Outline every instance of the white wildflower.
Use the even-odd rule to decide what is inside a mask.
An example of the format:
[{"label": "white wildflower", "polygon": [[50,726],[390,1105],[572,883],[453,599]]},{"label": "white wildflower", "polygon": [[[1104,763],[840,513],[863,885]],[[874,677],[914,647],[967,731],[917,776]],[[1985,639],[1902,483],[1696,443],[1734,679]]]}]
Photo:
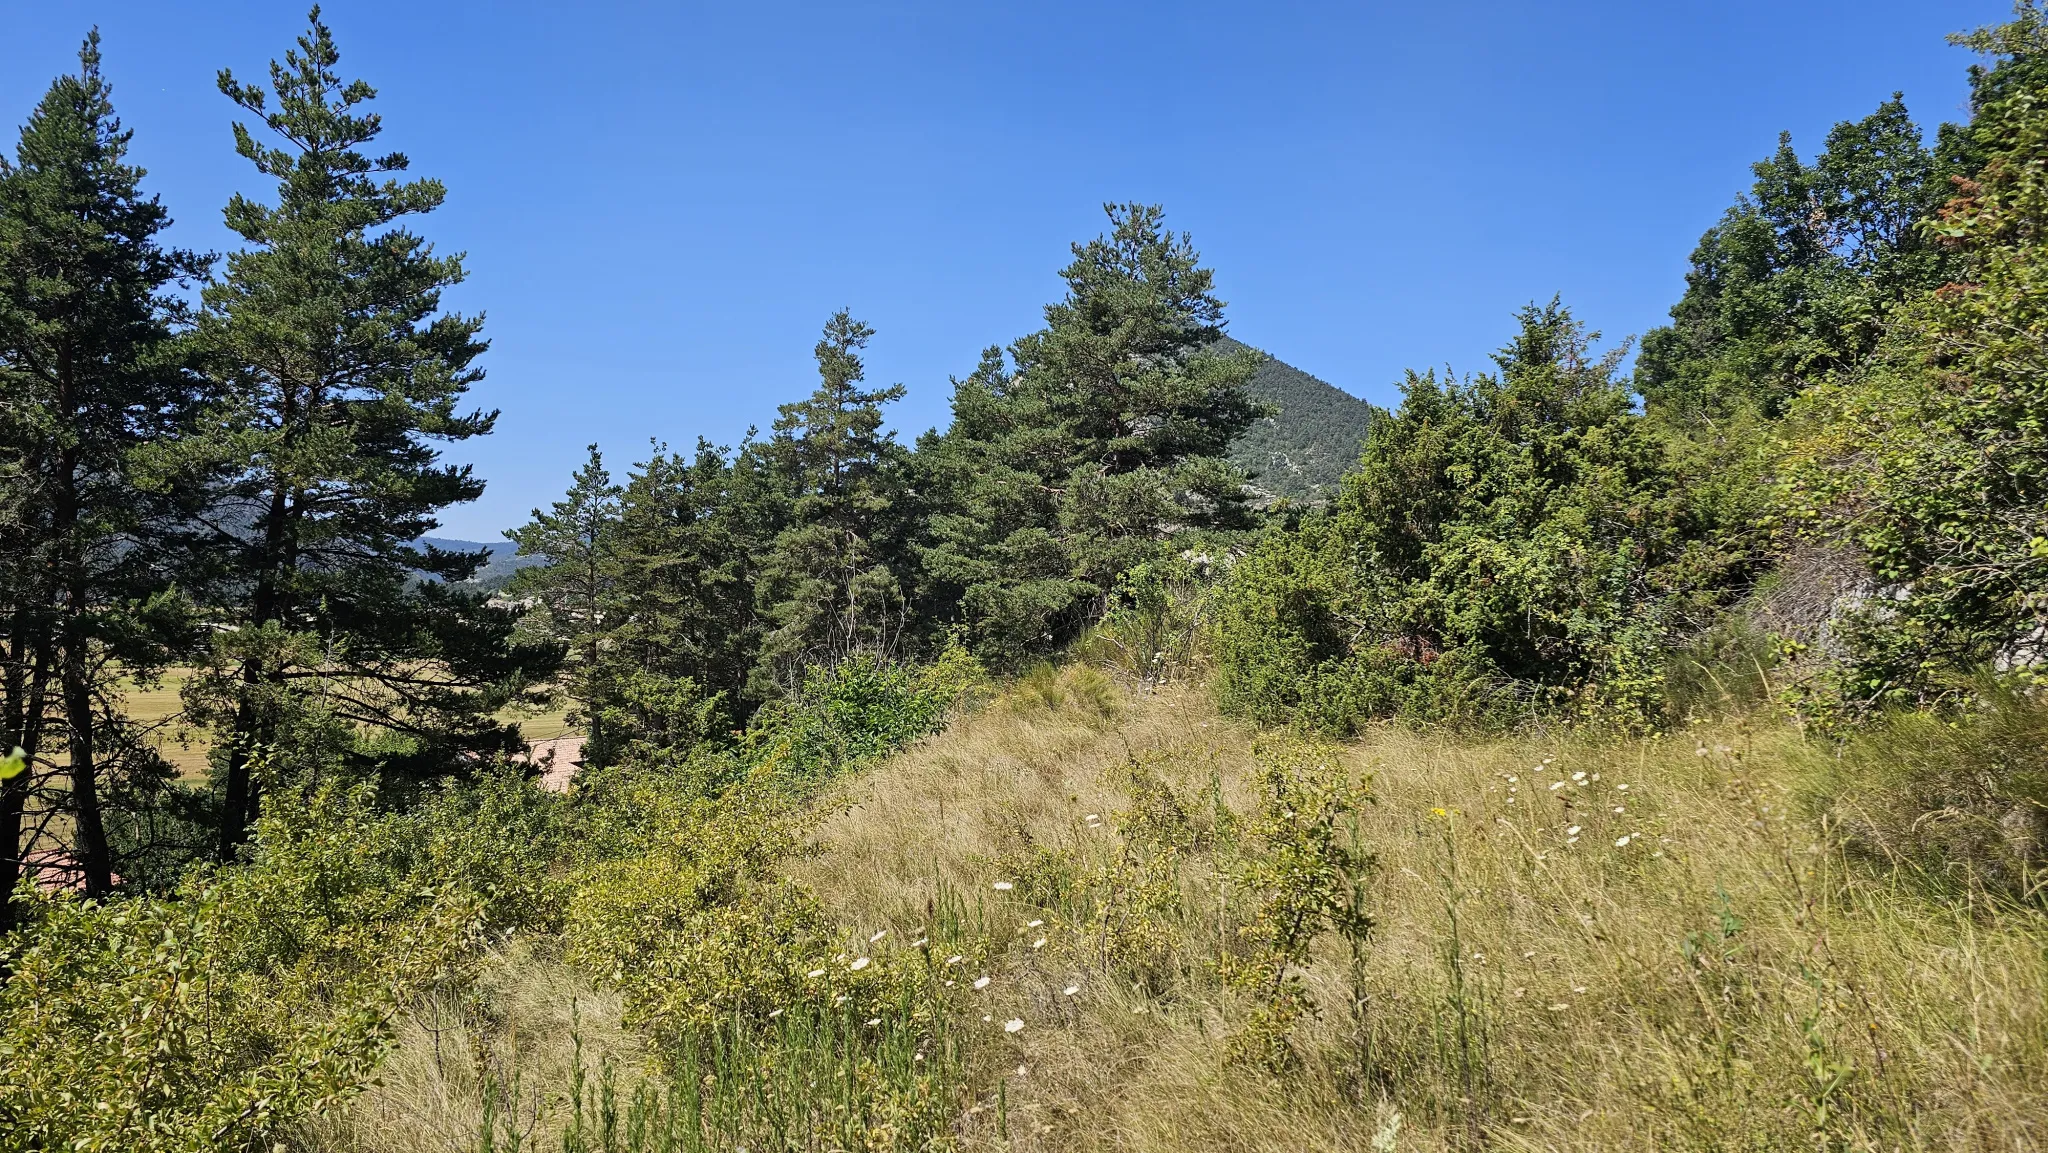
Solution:
[{"label": "white wildflower", "polygon": [[1080,990],[1078,985],[1070,985],[1063,990],[1063,995],[1068,996],[1072,996],[1077,995]]},{"label": "white wildflower", "polygon": [[867,1020],[866,1024],[871,1027],[881,1025],[881,1018],[877,1017],[874,1017]]},{"label": "white wildflower", "polygon": [[850,969],[857,972],[866,968],[871,964],[870,958],[864,956],[856,959],[850,964]]},{"label": "white wildflower", "polygon": [[822,977],[826,975],[826,970],[821,968],[812,970],[807,975],[809,978],[814,979]]},{"label": "white wildflower", "polygon": [[993,883],[992,888],[997,891],[1001,891],[1006,892],[1012,890],[1014,887],[1013,883],[1008,881],[998,881]]},{"label": "white wildflower", "polygon": [[985,975],[976,979],[972,984],[972,988],[978,991],[985,988],[991,983],[992,977]]},{"label": "white wildflower", "polygon": [[1577,836],[1581,831],[1581,826],[1577,825],[1571,825],[1566,830],[1568,836]]},{"label": "white wildflower", "polygon": [[1024,1022],[1020,1019],[1013,1018],[1007,1021],[1004,1026],[1006,1033],[1014,1034],[1021,1031],[1024,1027]]},{"label": "white wildflower", "polygon": [[1038,928],[1043,926],[1044,922],[1042,919],[1035,919],[1027,922],[1027,928]]},{"label": "white wildflower", "polygon": [[1047,942],[1047,938],[1039,937],[1032,943],[1031,948],[1035,950],[1043,948]]},{"label": "white wildflower", "polygon": [[949,966],[960,964],[964,959],[962,955],[955,955],[948,957],[944,963]]},{"label": "white wildflower", "polygon": [[877,943],[887,936],[888,930],[883,929],[868,937],[868,944],[873,944]]}]

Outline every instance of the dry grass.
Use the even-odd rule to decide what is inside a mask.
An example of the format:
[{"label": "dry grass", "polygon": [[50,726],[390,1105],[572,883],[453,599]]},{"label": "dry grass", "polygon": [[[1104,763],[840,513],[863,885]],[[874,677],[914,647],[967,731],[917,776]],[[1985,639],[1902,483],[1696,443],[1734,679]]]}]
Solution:
[{"label": "dry grass", "polygon": [[[1076,908],[1025,905],[1032,869],[1109,867],[1121,855],[1132,762],[1168,784],[1184,807],[1252,808],[1257,778],[1254,735],[1218,717],[1195,685],[1132,696],[1072,669],[1033,678],[939,736],[844,784],[823,809],[814,854],[790,863],[857,940],[885,927],[901,941],[951,903],[999,943],[972,1052],[975,1088],[959,1127],[965,1149],[1169,1151],[1527,1149],[2037,1149],[2048,1135],[2048,931],[2037,913],[1945,905],[1847,868],[1792,799],[1810,754],[1793,733],[1728,725],[1619,745],[1567,737],[1479,742],[1388,729],[1330,754],[1340,772],[1371,775],[1378,800],[1359,828],[1380,859],[1370,890],[1378,926],[1356,986],[1347,955],[1329,941],[1305,977],[1322,1011],[1295,1031],[1298,1067],[1279,1075],[1231,1061],[1228,1042],[1248,1007],[1213,971],[1242,919],[1227,836],[1212,837],[1179,861],[1177,908],[1160,928],[1173,962],[1149,983],[1102,963]],[[544,1120],[567,1093],[571,1003],[578,1005],[587,1050],[642,1062],[611,1001],[528,950],[493,957],[478,988],[410,1015],[383,1081],[320,1137],[322,1150],[474,1149],[481,1070],[517,1067]]]},{"label": "dry grass", "polygon": [[205,779],[211,745],[203,732],[183,723],[184,706],[179,694],[191,671],[171,668],[147,686],[124,680],[121,686],[126,714],[134,721],[150,729],[151,743],[184,781],[196,781]]},{"label": "dry grass", "polygon": [[562,1126],[578,1056],[591,1079],[608,1060],[619,1072],[623,1095],[628,1095],[646,1060],[637,1038],[621,1025],[619,997],[597,989],[528,944],[516,941],[485,956],[475,973],[402,1012],[395,1023],[396,1047],[374,1083],[341,1113],[326,1119],[305,1136],[305,1149],[319,1153],[460,1153],[477,1147],[487,1078],[513,1103],[509,1125],[531,1145],[546,1148]]},{"label": "dry grass", "polygon": [[[146,686],[125,680],[121,686],[126,714],[134,721],[151,729],[151,743],[185,782],[197,782],[205,779],[212,745],[206,732],[183,723],[184,706],[179,694],[191,671],[174,667]],[[530,742],[555,738],[569,732],[563,708],[541,711],[512,705],[494,715],[499,722],[519,722],[523,738]]]},{"label": "dry grass", "polygon": [[[1226,1040],[1244,1008],[1204,971],[1236,924],[1218,905],[1228,871],[1198,856],[1185,863],[1178,937],[1183,978],[1164,991],[1137,992],[1106,980],[1084,941],[1057,932],[1043,951],[1019,945],[991,988],[997,1020],[1013,1012],[1030,1023],[1020,1045],[997,1050],[1014,1147],[1064,1150],[1833,1148],[2026,1149],[2048,1140],[2048,935],[2036,913],[1946,907],[1848,870],[1791,798],[1806,753],[1794,734],[1729,726],[1622,745],[1567,739],[1476,742],[1387,730],[1335,754],[1354,773],[1371,773],[1379,801],[1360,829],[1381,859],[1372,894],[1378,923],[1355,1014],[1347,960],[1333,945],[1308,975],[1324,1012],[1296,1034],[1301,1067],[1280,1078],[1226,1060]],[[1252,736],[1216,717],[1198,688],[1124,699],[1114,719],[1085,704],[1001,703],[849,785],[803,873],[851,926],[916,923],[941,884],[981,896],[990,923],[1058,918],[1059,910],[1015,908],[990,886],[1044,849],[1081,863],[1113,858],[1116,833],[1088,828],[1087,816],[1128,808],[1117,767],[1137,755],[1193,803],[1217,790],[1240,810],[1253,778]]]}]

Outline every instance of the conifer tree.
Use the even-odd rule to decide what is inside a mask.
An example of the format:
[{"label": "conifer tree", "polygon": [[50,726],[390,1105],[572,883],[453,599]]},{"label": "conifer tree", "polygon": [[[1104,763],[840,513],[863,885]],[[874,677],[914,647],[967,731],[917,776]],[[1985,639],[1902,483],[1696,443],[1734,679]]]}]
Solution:
[{"label": "conifer tree", "polygon": [[[605,468],[598,446],[592,443],[586,463],[573,475],[568,493],[547,512],[535,508],[527,525],[505,532],[521,556],[538,558],[545,563],[518,570],[506,588],[507,595],[532,601],[536,610],[521,620],[522,631],[539,631],[573,656],[570,696],[580,702],[592,698],[586,682],[601,665],[605,608],[616,573],[615,555],[620,491]],[[593,724],[586,710],[571,711],[570,724]],[[601,733],[590,732],[593,742],[601,741]]]},{"label": "conifer tree", "polygon": [[858,651],[889,653],[903,637],[907,622],[904,590],[912,514],[904,481],[908,453],[883,426],[883,406],[904,396],[902,385],[864,390],[864,366],[858,354],[873,332],[842,309],[829,320],[815,350],[821,384],[807,400],[782,406],[770,440],[760,450],[772,480],[788,500],[788,521],[762,559],[758,604],[769,625],[752,685],[756,696],[769,697],[797,682],[805,664],[833,664]]},{"label": "conifer tree", "polygon": [[246,124],[235,124],[236,151],[278,184],[274,204],[236,194],[225,219],[248,246],[228,257],[226,277],[206,289],[200,333],[225,399],[183,461],[210,469],[219,543],[234,559],[224,587],[239,591],[205,677],[194,680],[188,699],[230,731],[221,776],[221,852],[232,852],[256,810],[252,756],[289,745],[302,722],[337,739],[347,726],[372,726],[406,739],[410,753],[384,759],[388,768],[430,771],[453,763],[457,753],[508,747],[514,731],[489,719],[509,683],[543,655],[507,645],[512,615],[451,584],[471,575],[484,556],[413,546],[444,507],[477,498],[483,486],[467,466],[442,464],[436,445],[489,433],[496,413],[457,411],[466,391],[480,378],[481,318],[442,311],[441,293],[464,278],[460,256],[441,256],[404,222],[441,206],[446,191],[435,179],[401,179],[407,157],[365,153],[382,129],[379,116],[362,108],[376,93],[364,81],[340,82],[334,41],[315,8],[296,49],[270,67],[269,94],[222,71],[219,88],[279,143],[263,143]]},{"label": "conifer tree", "polygon": [[[13,165],[0,158],[0,470],[8,493],[0,517],[7,572],[1,593],[0,745],[21,747],[40,763],[62,746],[68,782],[59,800],[71,817],[76,862],[89,895],[109,889],[113,866],[103,802],[120,775],[163,769],[121,714],[117,688],[121,675],[148,677],[168,660],[161,591],[171,583],[167,527],[178,519],[170,503],[138,486],[134,456],[139,445],[171,433],[194,399],[176,331],[186,314],[171,286],[205,273],[205,259],[161,244],[157,235],[171,222],[163,206],[139,188],[145,172],[125,159],[132,135],[114,115],[95,31],[82,44],[78,74],[58,77],[23,128]],[[0,799],[0,889],[12,893],[20,855],[22,808],[33,773],[9,780]]]},{"label": "conifer tree", "polygon": [[1189,530],[1247,524],[1245,478],[1223,456],[1261,411],[1244,389],[1259,365],[1256,352],[1220,350],[1224,306],[1188,235],[1167,232],[1158,206],[1106,205],[1111,231],[1073,249],[1065,298],[1045,308],[1046,326],[1010,347],[1011,371],[993,348],[973,375],[956,383],[953,429],[932,444],[931,483],[944,494],[922,551],[934,601],[956,601],[985,655],[1001,663],[1066,640],[1102,607],[1119,574],[1168,549],[1175,537]]},{"label": "conifer tree", "polygon": [[769,487],[761,459],[750,443],[732,455],[702,440],[688,456],[657,445],[625,484],[614,553],[615,576],[604,606],[605,641],[600,663],[588,681],[593,741],[586,756],[595,763],[608,763],[644,749],[686,747],[746,721],[746,691],[764,629],[755,605],[760,560],[787,513],[779,494]]}]

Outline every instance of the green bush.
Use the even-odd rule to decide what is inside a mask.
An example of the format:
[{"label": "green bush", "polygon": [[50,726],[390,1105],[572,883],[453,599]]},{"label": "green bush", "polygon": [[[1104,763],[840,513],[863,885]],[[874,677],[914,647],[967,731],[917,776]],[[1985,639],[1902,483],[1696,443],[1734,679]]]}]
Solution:
[{"label": "green bush", "polygon": [[747,735],[739,755],[754,765],[795,781],[816,780],[894,751],[941,728],[957,706],[982,689],[987,681],[979,663],[959,643],[952,643],[929,665],[905,665],[862,654],[830,667],[812,666],[798,692],[763,709]]},{"label": "green bush", "polygon": [[1230,573],[1213,610],[1219,698],[1228,710],[1264,723],[1292,723],[1339,735],[1374,717],[1496,726],[1543,710],[1646,726],[1661,712],[1662,650],[1670,637],[1697,627],[1743,575],[1750,556],[1742,540],[1724,538],[1721,527],[1735,519],[1726,482],[1695,486],[1692,474],[1728,463],[1728,453],[1703,450],[1634,411],[1614,353],[1593,361],[1585,328],[1555,303],[1523,310],[1521,335],[1496,356],[1500,374],[1457,383],[1411,373],[1399,412],[1375,416],[1358,470],[1347,476],[1333,509],[1268,533]]},{"label": "green bush", "polygon": [[235,885],[190,887],[178,900],[143,898],[107,903],[22,895],[34,919],[0,954],[8,975],[0,1001],[0,1149],[195,1153],[263,1147],[301,1118],[340,1103],[368,1078],[388,1043],[388,1002],[359,984],[344,996],[317,998],[251,962],[246,918],[237,915]]}]

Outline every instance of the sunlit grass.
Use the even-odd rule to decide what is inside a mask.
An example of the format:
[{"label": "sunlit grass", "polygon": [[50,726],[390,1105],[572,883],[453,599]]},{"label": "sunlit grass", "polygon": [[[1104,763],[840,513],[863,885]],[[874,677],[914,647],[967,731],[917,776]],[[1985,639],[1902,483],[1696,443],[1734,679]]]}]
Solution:
[{"label": "sunlit grass", "polygon": [[[1379,858],[1366,897],[1377,924],[1361,956],[1326,938],[1301,973],[1318,1011],[1289,1034],[1294,1065],[1279,1071],[1233,1059],[1232,1043],[1256,1002],[1222,974],[1246,947],[1242,817],[1256,809],[1256,735],[1218,717],[1198,685],[1106,694],[1095,677],[1040,671],[1019,692],[842,785],[820,801],[814,851],[784,865],[817,892],[844,937],[845,963],[922,949],[961,1064],[950,1135],[964,1149],[1160,1151],[1530,1149],[2022,1149],[2048,1138],[2048,927],[2035,911],[1951,904],[1846,862],[1795,800],[1814,753],[1795,732],[1766,722],[1715,724],[1652,741],[1612,742],[1564,734],[1489,741],[1387,728],[1332,753],[1334,771],[1371,780],[1375,798],[1356,831]],[[695,1119],[688,1139],[620,1148],[895,1148],[888,1133],[846,1129],[835,1037],[893,1028],[892,1018],[777,1020],[782,1033],[713,1037],[683,1065],[690,1087],[662,1078],[617,1006],[568,974],[545,939],[512,947],[482,985],[406,1020],[387,1076],[320,1144],[325,1149],[473,1148],[494,1077],[517,1055],[524,1115],[549,1134],[570,1123],[575,1068],[614,1067],[616,1108]],[[876,1086],[916,1071],[916,1046],[876,1050]],[[428,1029],[432,1013],[472,1014],[476,1026]],[[1180,838],[1173,852],[1143,850],[1146,835]]]}]

